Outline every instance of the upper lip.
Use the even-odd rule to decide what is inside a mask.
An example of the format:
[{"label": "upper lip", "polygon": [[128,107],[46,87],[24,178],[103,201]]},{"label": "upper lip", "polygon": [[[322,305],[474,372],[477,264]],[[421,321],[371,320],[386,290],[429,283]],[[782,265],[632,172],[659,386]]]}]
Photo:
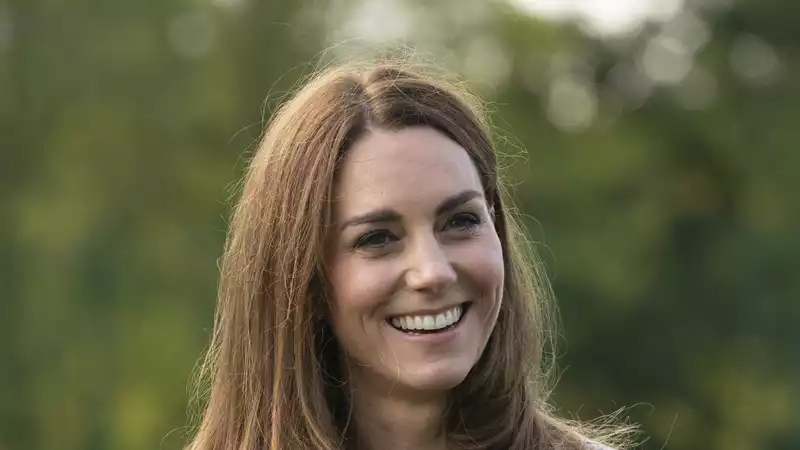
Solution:
[{"label": "upper lip", "polygon": [[433,309],[421,309],[408,312],[393,314],[389,315],[389,318],[404,316],[412,316],[435,315],[445,312],[457,306],[464,306],[467,302],[458,303]]}]

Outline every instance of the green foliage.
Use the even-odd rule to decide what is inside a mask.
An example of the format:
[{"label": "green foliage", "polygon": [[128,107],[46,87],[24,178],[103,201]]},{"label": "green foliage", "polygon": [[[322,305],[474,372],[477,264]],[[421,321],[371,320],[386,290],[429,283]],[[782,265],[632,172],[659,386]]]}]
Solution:
[{"label": "green foliage", "polygon": [[[651,29],[624,45],[585,37],[573,29],[542,22],[495,3],[446,1],[435,7],[408,1],[424,12],[408,43],[430,44],[437,63],[464,73],[488,101],[521,208],[530,218],[529,229],[551,272],[564,320],[563,375],[554,398],[564,414],[589,419],[627,405],[650,439],[643,448],[746,450],[800,448],[800,352],[800,283],[793,270],[800,254],[799,151],[800,80],[797,76],[798,42],[790,2],[743,2],[735,9],[702,12],[713,36],[694,63],[715,78],[713,86],[689,92],[680,86],[654,88],[646,102],[634,103],[607,82],[620,64],[632,63],[641,52]],[[153,2],[21,0],[0,6],[0,359],[0,450],[180,449],[187,433],[188,378],[209,337],[216,291],[217,259],[222,249],[232,188],[269,115],[320,55],[325,60],[345,55],[353,41],[331,48],[324,39],[341,38],[336,27],[358,17],[347,13],[353,2],[219,1],[210,4],[180,0]],[[779,74],[766,81],[736,75],[729,56],[744,32],[764,38],[781,58]],[[580,128],[557,121],[578,118],[580,102],[563,117],[553,110],[552,81],[573,76],[597,94],[596,117]],[[566,66],[554,71],[553,56],[568,55]],[[378,45],[357,39],[354,46]]]}]

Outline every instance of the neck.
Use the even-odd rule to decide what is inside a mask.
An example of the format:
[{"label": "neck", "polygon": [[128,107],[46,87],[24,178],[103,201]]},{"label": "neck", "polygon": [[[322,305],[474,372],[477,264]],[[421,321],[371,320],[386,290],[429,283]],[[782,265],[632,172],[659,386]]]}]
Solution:
[{"label": "neck", "polygon": [[365,386],[360,382],[352,394],[352,411],[359,450],[447,450],[447,442],[443,420],[446,404],[445,393],[440,393],[426,395],[414,394],[410,395],[396,386],[387,389]]}]

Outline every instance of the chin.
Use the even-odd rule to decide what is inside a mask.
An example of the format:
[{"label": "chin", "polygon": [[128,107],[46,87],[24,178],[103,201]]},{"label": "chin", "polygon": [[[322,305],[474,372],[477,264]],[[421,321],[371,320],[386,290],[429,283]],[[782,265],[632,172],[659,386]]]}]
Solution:
[{"label": "chin", "polygon": [[460,364],[453,362],[443,362],[441,363],[430,364],[412,371],[407,371],[400,375],[400,382],[412,390],[419,391],[441,391],[453,389],[464,381],[472,368],[473,364]]}]

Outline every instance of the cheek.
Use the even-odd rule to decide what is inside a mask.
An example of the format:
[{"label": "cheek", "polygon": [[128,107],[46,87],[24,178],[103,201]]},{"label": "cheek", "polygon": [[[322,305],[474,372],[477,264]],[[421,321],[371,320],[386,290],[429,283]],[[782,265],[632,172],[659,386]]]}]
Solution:
[{"label": "cheek", "polygon": [[333,297],[332,302],[332,323],[335,333],[352,333],[363,324],[370,321],[380,307],[391,295],[393,284],[389,268],[374,261],[370,261],[357,259],[343,258],[332,265],[329,273]]},{"label": "cheek", "polygon": [[471,278],[478,289],[485,295],[499,301],[502,291],[504,279],[504,270],[503,253],[499,240],[496,235],[481,242],[481,245],[475,247],[472,254],[465,258],[463,265],[469,273]]}]

